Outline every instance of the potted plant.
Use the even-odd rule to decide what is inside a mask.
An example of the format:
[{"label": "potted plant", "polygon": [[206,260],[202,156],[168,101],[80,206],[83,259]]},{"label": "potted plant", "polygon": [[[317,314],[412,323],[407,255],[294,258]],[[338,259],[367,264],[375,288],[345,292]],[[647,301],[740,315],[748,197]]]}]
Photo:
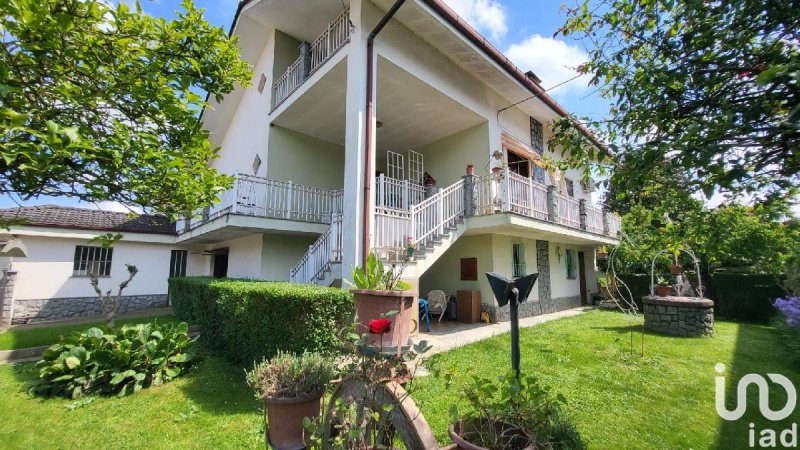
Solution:
[{"label": "potted plant", "polygon": [[368,256],[365,267],[357,267],[352,274],[354,289],[350,290],[354,295],[357,327],[356,333],[360,335],[368,333],[368,325],[371,321],[382,318],[387,318],[390,322],[390,331],[385,335],[368,334],[367,345],[376,348],[380,347],[389,352],[399,352],[408,346],[409,336],[412,331],[413,306],[417,293],[409,290],[411,286],[400,279],[402,275],[402,268],[398,269],[394,264],[387,269],[372,251]]},{"label": "potted plant", "polygon": [[304,433],[303,422],[304,417],[315,418],[320,415],[320,401],[327,385],[334,377],[335,369],[333,362],[316,353],[304,353],[300,355],[279,352],[275,357],[255,365],[253,369],[247,373],[247,383],[256,393],[256,397],[265,402],[265,418],[268,425],[265,436],[268,446],[277,449],[299,449],[307,446],[308,438]]},{"label": "potted plant", "polygon": [[[462,417],[459,412],[455,404],[450,407],[451,424],[448,431],[450,436],[457,448],[471,450],[494,449],[531,449],[554,448],[585,449],[586,445],[581,439],[579,434],[566,419],[559,402],[565,402],[563,397],[559,395],[559,401],[552,400],[548,391],[540,386],[533,377],[516,377],[513,371],[494,379],[473,378],[469,385],[461,387],[470,408]],[[447,384],[453,379],[450,374]]]},{"label": "potted plant", "polygon": [[657,276],[657,283],[655,287],[655,295],[662,297],[667,297],[672,295],[672,286],[669,284],[669,280],[665,277],[661,276]]},{"label": "potted plant", "polygon": [[406,244],[405,248],[406,252],[406,256],[409,261],[413,260],[414,254],[416,249],[416,245],[412,236],[407,236],[406,240]]}]

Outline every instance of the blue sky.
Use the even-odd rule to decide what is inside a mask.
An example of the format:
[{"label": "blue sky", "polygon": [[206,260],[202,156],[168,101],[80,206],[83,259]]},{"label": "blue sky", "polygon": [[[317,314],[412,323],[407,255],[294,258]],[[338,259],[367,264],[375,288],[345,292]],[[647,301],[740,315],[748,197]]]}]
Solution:
[{"label": "blue sky", "polygon": [[[545,88],[549,88],[575,77],[576,73],[572,69],[588,58],[582,43],[562,38],[553,38],[553,34],[564,22],[565,16],[561,9],[562,3],[573,3],[568,0],[445,0],[450,6],[483,34],[499,49],[504,52],[523,70],[532,70],[540,77]],[[600,119],[608,113],[608,103],[597,95],[587,84],[588,80],[584,75],[550,91],[551,95],[566,108],[579,116],[590,116]],[[236,10],[238,0],[194,0],[197,6],[205,9],[206,17],[211,23],[228,30]],[[152,16],[171,17],[180,7],[180,0],[140,0],[143,10]],[[48,204],[77,205],[77,200],[41,197],[25,204]],[[16,205],[10,198],[0,196],[0,207],[11,207]],[[98,205],[103,209],[121,210],[120,205],[105,203]],[[131,5],[134,0],[124,0]],[[93,207],[84,203],[79,206]],[[337,3],[342,0],[329,0]]]}]

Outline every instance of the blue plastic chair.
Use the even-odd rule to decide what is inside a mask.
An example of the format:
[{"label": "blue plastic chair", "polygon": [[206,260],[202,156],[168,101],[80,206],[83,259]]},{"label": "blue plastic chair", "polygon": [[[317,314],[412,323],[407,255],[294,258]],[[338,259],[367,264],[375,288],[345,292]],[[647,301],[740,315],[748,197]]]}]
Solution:
[{"label": "blue plastic chair", "polygon": [[424,320],[426,327],[426,331],[430,333],[430,322],[428,305],[428,301],[423,298],[419,298],[419,316],[420,322]]}]

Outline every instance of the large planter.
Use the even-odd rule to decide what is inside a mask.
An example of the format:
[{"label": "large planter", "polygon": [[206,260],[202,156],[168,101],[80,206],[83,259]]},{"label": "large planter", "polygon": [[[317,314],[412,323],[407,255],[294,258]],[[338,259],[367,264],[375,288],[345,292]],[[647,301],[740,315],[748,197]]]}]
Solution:
[{"label": "large planter", "polygon": [[668,285],[660,285],[660,284],[655,286],[655,294],[660,297],[668,297],[672,295],[672,287]]},{"label": "large planter", "polygon": [[305,433],[303,426],[303,418],[308,417],[312,420],[320,415],[322,391],[308,396],[297,398],[265,398],[268,420],[267,434],[266,438],[269,445],[276,450],[297,450],[306,448]]},{"label": "large planter", "polygon": [[[357,333],[361,334],[368,333],[367,345],[374,348],[381,348],[387,352],[396,351],[398,347],[403,348],[408,346],[410,334],[416,331],[418,321],[414,316],[414,303],[417,293],[413,291],[386,291],[364,290],[352,290],[355,302],[356,320],[358,324]],[[369,334],[367,325],[374,320],[391,311],[397,311],[396,315],[387,318],[392,322],[389,332],[382,335]]]},{"label": "large planter", "polygon": [[475,420],[470,421],[460,420],[455,424],[450,424],[448,431],[450,436],[453,441],[455,448],[465,450],[493,450],[471,443],[470,439],[477,435],[479,429],[485,430],[489,427],[493,427],[497,433],[510,433],[516,441],[511,444],[510,448],[528,450],[532,450],[535,448],[533,444],[525,435],[520,432],[515,433],[510,425],[499,423],[488,424],[485,421]]}]

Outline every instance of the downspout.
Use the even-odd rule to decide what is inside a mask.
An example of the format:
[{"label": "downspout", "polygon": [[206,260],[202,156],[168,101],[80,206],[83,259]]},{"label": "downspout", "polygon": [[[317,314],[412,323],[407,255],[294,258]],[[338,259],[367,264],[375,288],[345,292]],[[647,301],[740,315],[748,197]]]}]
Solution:
[{"label": "downspout", "polygon": [[374,108],[373,101],[374,85],[373,81],[374,71],[374,39],[377,36],[405,2],[405,0],[397,0],[370,33],[367,42],[367,73],[366,88],[367,92],[366,105],[365,149],[363,214],[362,265],[365,265],[370,251],[370,212],[367,210],[371,199],[372,145],[372,137],[374,133],[372,117]]}]

